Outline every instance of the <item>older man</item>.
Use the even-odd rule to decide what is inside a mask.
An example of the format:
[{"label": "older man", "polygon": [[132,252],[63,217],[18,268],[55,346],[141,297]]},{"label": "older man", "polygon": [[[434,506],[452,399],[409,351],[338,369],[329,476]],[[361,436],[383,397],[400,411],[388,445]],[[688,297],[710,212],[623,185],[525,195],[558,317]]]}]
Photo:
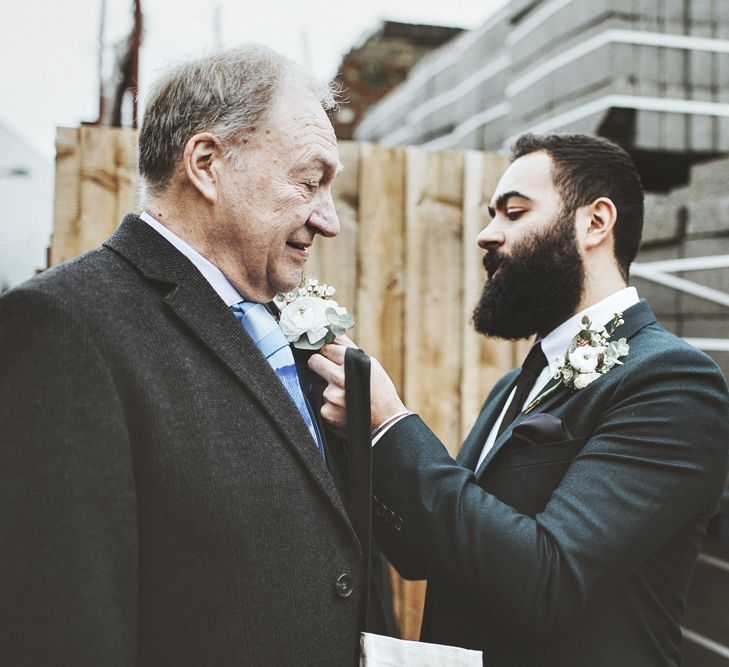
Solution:
[{"label": "older man", "polygon": [[[650,308],[627,283],[629,267],[639,248],[643,218],[643,198],[639,177],[627,153],[608,141],[579,135],[537,137],[526,135],[515,144],[512,163],[499,181],[489,209],[493,219],[478,237],[489,279],[473,315],[478,332],[511,340],[539,335],[521,368],[511,372],[495,385],[456,461],[417,415],[407,415],[388,378],[374,365],[373,426],[393,424],[373,447],[376,532],[386,553],[405,577],[429,579],[422,635],[426,641],[483,649],[488,667],[670,666],[680,664],[681,621],[686,592],[710,515],[716,511],[729,467],[729,400],[725,379],[711,359],[659,326]],[[309,362],[333,383],[322,412],[341,427],[341,346],[328,346]]]},{"label": "older man", "polygon": [[177,65],[156,83],[149,98],[140,137],[139,165],[143,184],[143,214],[128,216],[104,246],[49,271],[5,295],[0,301],[0,659],[2,665],[354,665],[363,576],[359,544],[327,468],[321,438],[295,377],[290,349],[268,345],[281,335],[264,306],[277,292],[297,286],[315,236],[334,237],[340,230],[330,188],[340,166],[335,136],[325,111],[334,104],[329,88],[316,83],[289,61],[262,47],[251,46]]}]

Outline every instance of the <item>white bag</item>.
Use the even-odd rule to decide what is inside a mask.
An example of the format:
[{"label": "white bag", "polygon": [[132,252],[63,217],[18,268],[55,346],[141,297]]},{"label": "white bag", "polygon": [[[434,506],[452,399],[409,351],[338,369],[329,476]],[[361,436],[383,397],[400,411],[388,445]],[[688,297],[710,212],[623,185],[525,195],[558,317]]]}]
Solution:
[{"label": "white bag", "polygon": [[360,639],[361,650],[360,667],[482,667],[483,663],[482,652],[478,651],[444,645],[402,640],[375,634],[363,632]]}]

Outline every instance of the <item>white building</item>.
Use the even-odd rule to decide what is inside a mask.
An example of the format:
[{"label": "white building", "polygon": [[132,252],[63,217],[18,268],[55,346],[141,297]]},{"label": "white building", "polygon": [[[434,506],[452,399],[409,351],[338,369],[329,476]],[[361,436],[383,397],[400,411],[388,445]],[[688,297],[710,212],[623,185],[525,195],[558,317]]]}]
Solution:
[{"label": "white building", "polygon": [[46,267],[46,253],[49,245],[52,222],[53,184],[53,165],[37,153],[15,133],[0,122],[0,292],[33,276],[36,271]]}]

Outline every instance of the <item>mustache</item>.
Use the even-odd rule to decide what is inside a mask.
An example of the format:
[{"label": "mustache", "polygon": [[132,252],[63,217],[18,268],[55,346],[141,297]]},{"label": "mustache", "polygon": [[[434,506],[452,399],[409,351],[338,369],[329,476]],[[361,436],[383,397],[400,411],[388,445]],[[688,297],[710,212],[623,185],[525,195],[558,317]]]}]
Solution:
[{"label": "mustache", "polygon": [[503,253],[496,251],[489,251],[484,256],[482,260],[483,265],[489,276],[491,276],[502,264],[506,258],[504,257]]}]

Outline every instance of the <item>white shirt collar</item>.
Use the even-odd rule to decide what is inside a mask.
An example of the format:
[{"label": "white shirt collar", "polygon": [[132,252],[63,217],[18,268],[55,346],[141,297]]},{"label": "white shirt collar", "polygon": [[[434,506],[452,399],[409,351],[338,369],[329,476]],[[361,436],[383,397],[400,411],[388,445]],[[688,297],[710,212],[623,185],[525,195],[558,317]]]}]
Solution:
[{"label": "white shirt collar", "polygon": [[609,323],[616,313],[621,313],[639,302],[639,297],[637,291],[634,287],[627,287],[614,293],[597,303],[578,313],[557,327],[541,340],[542,350],[548,362],[550,375],[553,376],[564,360],[565,351],[574,337],[581,328],[581,320],[586,314],[594,326],[598,327]]},{"label": "white shirt collar", "polygon": [[139,217],[146,223],[170,242],[173,246],[190,260],[228,307],[241,302],[243,298],[232,285],[221,271],[213,264],[179,237],[155,219],[148,212],[144,211]]}]

